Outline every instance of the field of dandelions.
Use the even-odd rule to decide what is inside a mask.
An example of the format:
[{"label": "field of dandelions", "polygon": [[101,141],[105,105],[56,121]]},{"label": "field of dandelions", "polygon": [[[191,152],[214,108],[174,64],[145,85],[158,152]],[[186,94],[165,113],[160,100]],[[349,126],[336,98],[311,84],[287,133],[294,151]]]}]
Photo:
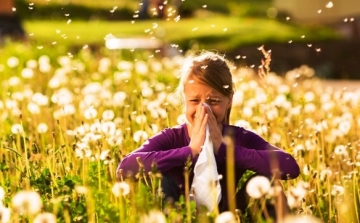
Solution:
[{"label": "field of dandelions", "polygon": [[[16,45],[0,52],[0,78],[1,82],[0,99],[0,222],[33,222],[38,223],[67,222],[246,222],[242,216],[230,212],[196,215],[193,203],[184,198],[174,206],[163,206],[159,186],[160,175],[155,166],[146,179],[139,160],[139,172],[136,181],[116,177],[116,169],[123,156],[140,146],[145,140],[168,126],[173,126],[184,121],[181,102],[175,94],[182,56],[166,57],[157,52],[129,52],[101,50],[95,53],[85,47],[75,54],[59,50],[50,50],[23,45]],[[232,67],[236,86],[230,123],[255,131],[273,144],[292,154],[296,159],[301,169],[301,175],[296,179],[283,182],[292,216],[288,222],[314,222],[359,223],[359,217],[360,119],[360,91],[337,90],[323,87],[310,67],[305,66],[289,71],[282,77],[270,72],[261,79],[254,68],[242,66]],[[254,181],[249,194],[256,200],[272,199],[274,189],[263,183]]]}]

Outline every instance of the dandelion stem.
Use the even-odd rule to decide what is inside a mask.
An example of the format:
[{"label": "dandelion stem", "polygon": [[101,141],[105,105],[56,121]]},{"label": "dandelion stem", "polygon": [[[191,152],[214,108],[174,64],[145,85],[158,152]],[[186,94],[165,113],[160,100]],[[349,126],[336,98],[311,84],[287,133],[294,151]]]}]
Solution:
[{"label": "dandelion stem", "polygon": [[235,198],[235,180],[234,182],[235,177],[235,173],[234,169],[235,163],[234,158],[235,154],[234,149],[234,144],[232,138],[229,136],[225,136],[224,139],[226,146],[227,153],[226,154],[226,160],[227,160],[226,164],[226,168],[227,178],[226,176],[227,181],[228,199],[229,210],[235,214],[235,212],[236,206],[234,196]]},{"label": "dandelion stem", "polygon": [[[22,131],[22,137],[24,145],[25,157],[25,162],[27,177],[29,177],[30,179],[31,174],[30,169],[28,155],[28,149],[26,141],[25,131]],[[22,128],[22,130],[23,128],[24,130],[23,125],[22,121],[20,121]]]}]

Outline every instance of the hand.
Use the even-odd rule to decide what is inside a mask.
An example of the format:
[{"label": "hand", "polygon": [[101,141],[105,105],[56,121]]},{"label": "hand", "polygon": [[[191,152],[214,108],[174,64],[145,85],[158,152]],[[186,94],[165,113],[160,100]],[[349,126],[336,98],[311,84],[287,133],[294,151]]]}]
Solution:
[{"label": "hand", "polygon": [[219,149],[223,141],[222,130],[222,125],[218,123],[217,122],[216,118],[213,114],[209,106],[203,106],[206,107],[206,112],[208,115],[208,119],[207,123],[209,127],[210,137],[212,141],[213,144],[214,154],[217,155]]},{"label": "hand", "polygon": [[194,156],[198,155],[201,151],[202,150],[202,146],[204,143],[206,135],[206,127],[208,120],[209,115],[207,113],[205,109],[205,107],[202,103],[200,104],[199,104],[196,110],[195,118],[193,127],[192,125],[191,128],[191,140],[189,146],[190,147],[192,151],[192,155]]}]

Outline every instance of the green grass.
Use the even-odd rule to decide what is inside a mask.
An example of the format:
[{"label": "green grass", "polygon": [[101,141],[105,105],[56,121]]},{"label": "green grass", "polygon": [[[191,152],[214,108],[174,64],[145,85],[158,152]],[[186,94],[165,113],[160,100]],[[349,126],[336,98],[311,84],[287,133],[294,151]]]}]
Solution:
[{"label": "green grass", "polygon": [[[166,42],[178,44],[183,48],[189,48],[189,42],[196,43],[202,48],[215,48],[221,51],[227,51],[246,44],[260,44],[268,42],[307,41],[309,42],[319,40],[337,38],[336,34],[332,29],[321,27],[311,27],[299,26],[289,23],[283,23],[275,20],[256,18],[248,18],[228,17],[211,14],[206,14],[201,17],[189,19],[181,19],[177,23],[172,19],[168,21],[159,20],[136,21],[133,23],[130,21],[72,21],[68,24],[67,21],[24,21],[25,30],[30,34],[34,34],[29,38],[39,44],[51,44],[54,42],[65,46],[90,44],[88,45],[104,45],[104,39],[109,33],[119,37],[133,37],[138,36],[157,37]],[[306,38],[300,38],[303,34]]]}]

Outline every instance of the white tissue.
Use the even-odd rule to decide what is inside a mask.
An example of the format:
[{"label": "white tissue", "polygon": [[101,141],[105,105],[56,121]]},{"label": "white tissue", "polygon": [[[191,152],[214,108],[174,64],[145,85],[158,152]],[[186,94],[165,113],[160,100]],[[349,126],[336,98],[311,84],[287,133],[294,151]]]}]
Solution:
[{"label": "white tissue", "polygon": [[[214,155],[213,144],[210,138],[209,126],[206,126],[206,137],[202,149],[200,153],[197,161],[194,168],[194,178],[192,184],[195,194],[195,198],[197,206],[203,205],[207,207],[209,211],[213,211],[216,205],[220,202],[221,198],[221,189],[219,181],[219,175],[217,171],[217,167]],[[203,104],[207,106],[209,105]]]}]

